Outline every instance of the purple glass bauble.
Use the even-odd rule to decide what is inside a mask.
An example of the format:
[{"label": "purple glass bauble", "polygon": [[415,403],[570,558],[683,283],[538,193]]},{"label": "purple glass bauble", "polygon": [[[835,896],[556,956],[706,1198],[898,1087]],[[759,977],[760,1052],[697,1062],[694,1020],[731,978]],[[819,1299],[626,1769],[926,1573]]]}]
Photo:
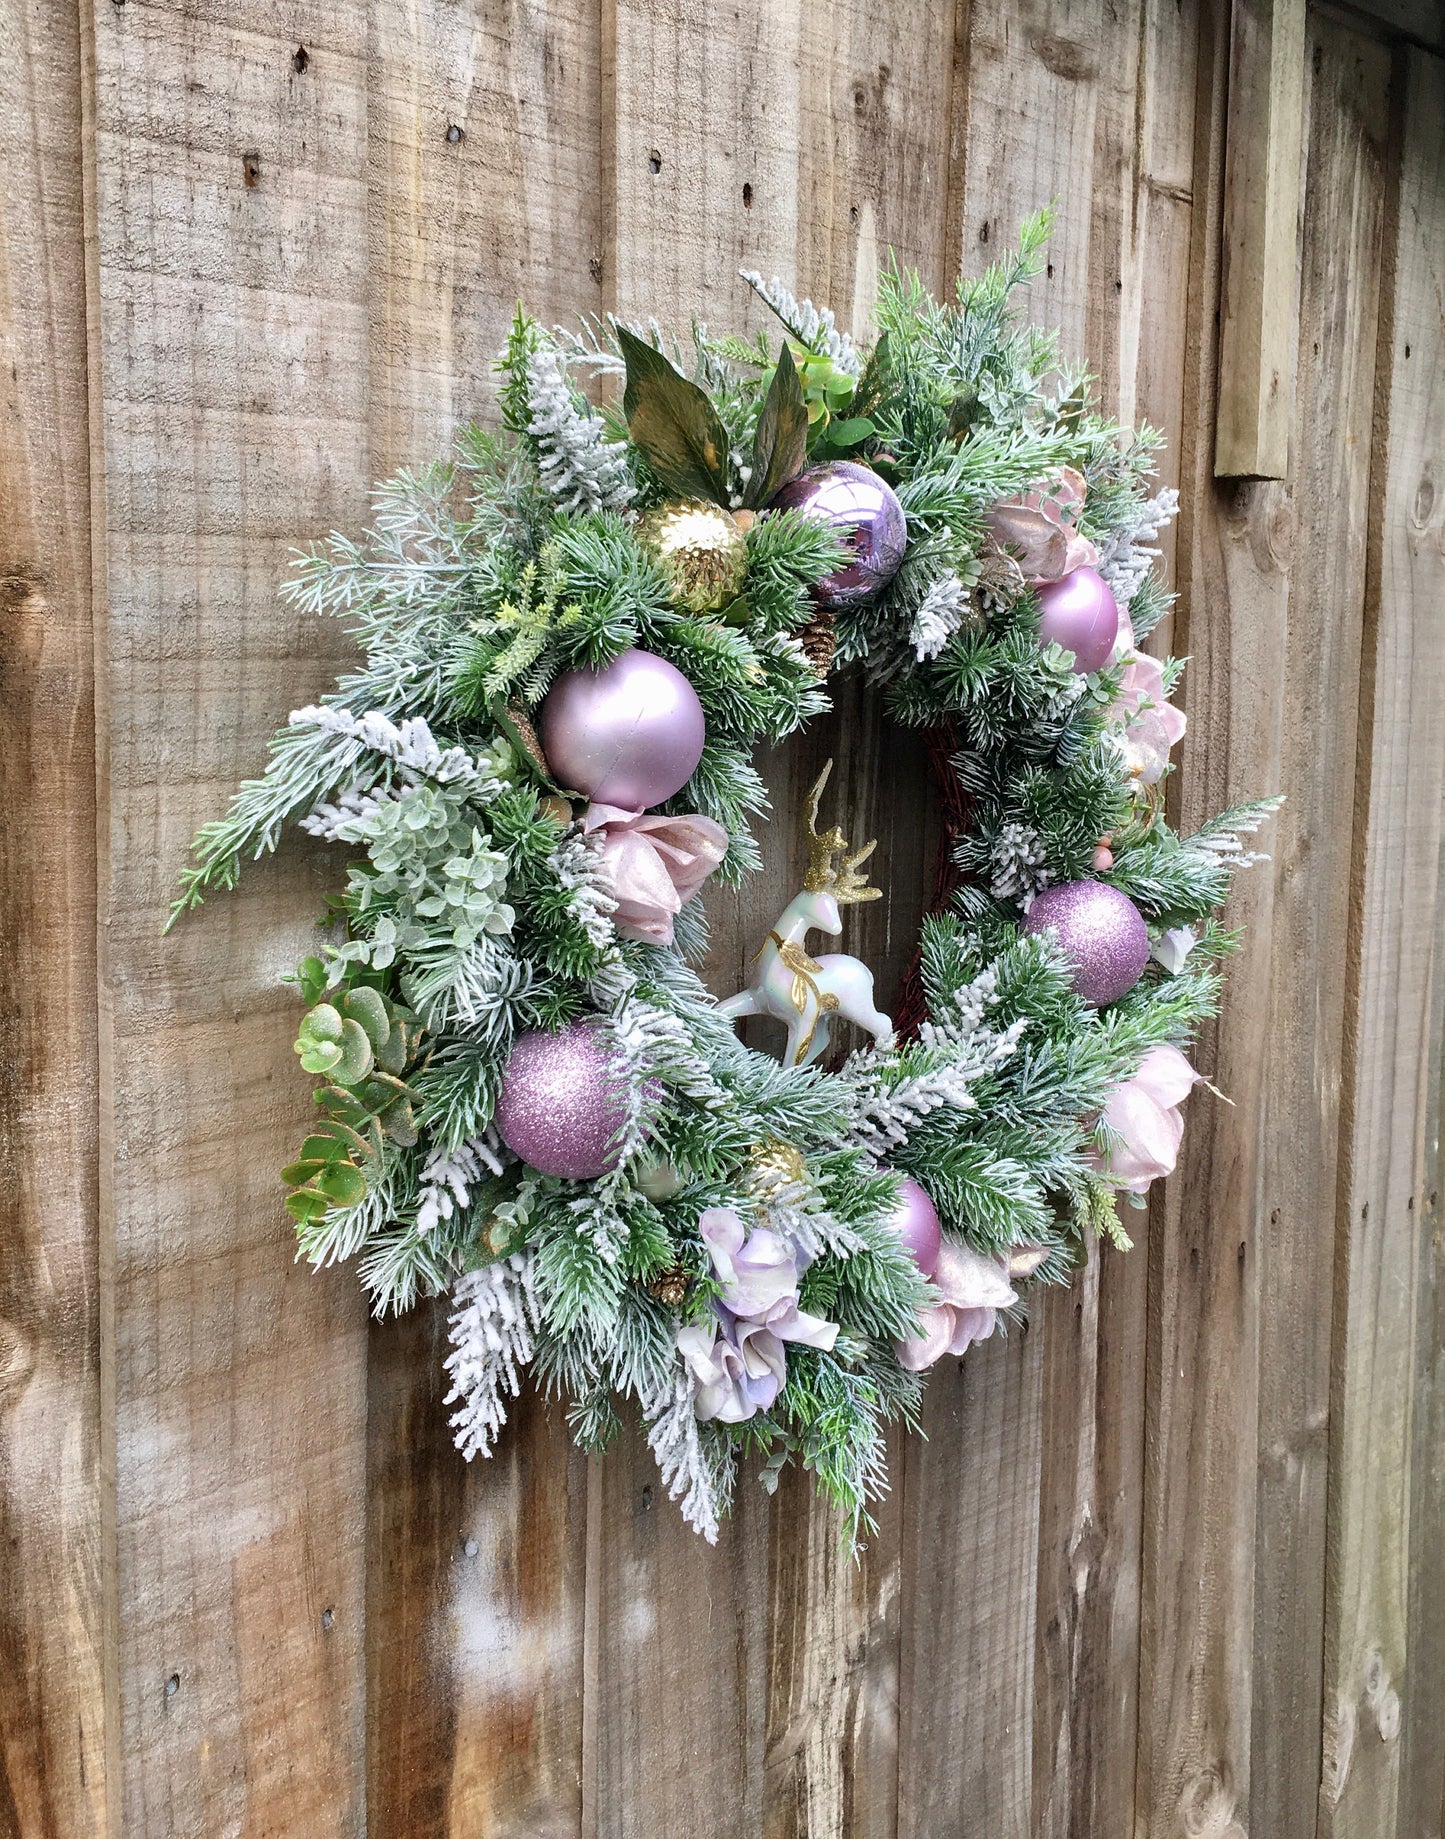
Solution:
[{"label": "purple glass bauble", "polygon": [[593,800],[634,811],[662,804],[689,781],[701,757],[705,738],[704,714],[696,693],[684,675],[666,660],[641,650],[631,648],[601,670],[579,669],[560,677],[542,703],[538,724],[542,747],[556,782]]},{"label": "purple glass bauble", "polygon": [[1073,988],[1086,1002],[1098,1008],[1118,999],[1135,985],[1148,962],[1150,946],[1145,921],[1134,903],[1122,892],[1100,881],[1084,880],[1044,888],[1035,898],[1022,926],[1026,933],[1037,934],[1048,928],[1056,932],[1061,949],[1074,965]]},{"label": "purple glass bauble", "polygon": [[941,1223],[930,1197],[917,1181],[906,1175],[902,1177],[900,1198],[896,1209],[889,1217],[889,1223],[913,1258],[921,1274],[931,1279],[937,1266],[942,1243]]},{"label": "purple glass bauble", "polygon": [[813,598],[821,605],[830,609],[862,603],[877,594],[896,573],[904,557],[907,531],[904,510],[895,493],[877,473],[858,463],[841,460],[810,466],[782,487],[770,502],[770,510],[796,510],[836,528],[853,559],[841,569],[813,585]]},{"label": "purple glass bauble", "polygon": [[524,1162],[540,1173],[575,1180],[593,1179],[615,1168],[619,1153],[612,1140],[627,1115],[623,1082],[601,1028],[584,1020],[553,1035],[539,1030],[522,1035],[513,1047],[502,1076],[493,1119],[505,1144]]},{"label": "purple glass bauble", "polygon": [[1108,663],[1118,637],[1120,621],[1119,609],[1112,591],[1096,569],[1084,565],[1037,589],[1040,612],[1039,636],[1042,643],[1055,642],[1074,655],[1073,671],[1083,674],[1099,670]]}]

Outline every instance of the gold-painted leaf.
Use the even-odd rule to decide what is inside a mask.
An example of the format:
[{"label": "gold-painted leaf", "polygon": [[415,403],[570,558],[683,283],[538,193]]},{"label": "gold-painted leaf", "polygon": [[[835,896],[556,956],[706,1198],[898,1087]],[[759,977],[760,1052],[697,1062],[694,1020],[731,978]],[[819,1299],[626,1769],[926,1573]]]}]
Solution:
[{"label": "gold-painted leaf", "polygon": [[623,327],[616,330],[626,364],[626,383],[622,402],[631,438],[669,493],[727,504],[727,434],[707,393],[681,374],[665,355]]},{"label": "gold-painted leaf", "polygon": [[801,471],[806,461],[809,412],[790,348],[784,343],[758,420],[752,469],[744,504],[755,509],[767,504],[778,490]]}]

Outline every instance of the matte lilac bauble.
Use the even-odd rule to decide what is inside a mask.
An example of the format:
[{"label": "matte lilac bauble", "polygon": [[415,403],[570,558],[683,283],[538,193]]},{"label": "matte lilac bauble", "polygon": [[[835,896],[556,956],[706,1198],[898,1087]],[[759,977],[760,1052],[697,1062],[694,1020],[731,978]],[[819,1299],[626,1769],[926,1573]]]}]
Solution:
[{"label": "matte lilac bauble", "polygon": [[1085,880],[1045,888],[1035,898],[1022,926],[1026,933],[1038,934],[1047,929],[1055,930],[1060,947],[1074,965],[1073,986],[1078,995],[1096,1008],[1117,1000],[1135,985],[1149,960],[1150,944],[1144,919],[1132,901],[1120,891],[1099,881]]},{"label": "matte lilac bauble", "polygon": [[1039,636],[1042,643],[1056,643],[1074,654],[1073,672],[1083,674],[1099,670],[1108,663],[1118,637],[1121,614],[1112,591],[1096,569],[1084,565],[1037,589],[1040,612]]},{"label": "matte lilac bauble", "polygon": [[604,1034],[596,1023],[578,1022],[555,1034],[535,1030],[517,1039],[503,1072],[493,1120],[504,1143],[524,1162],[540,1173],[575,1180],[593,1179],[615,1168],[619,1153],[612,1140],[627,1115],[624,1083]]},{"label": "matte lilac bauble", "polygon": [[795,510],[836,528],[853,559],[841,569],[813,585],[812,595],[819,604],[830,609],[863,603],[879,592],[896,573],[905,555],[906,521],[901,503],[886,482],[869,468],[854,462],[839,460],[811,466],[782,487],[770,502],[770,510]]},{"label": "matte lilac bauble", "polygon": [[644,651],[631,648],[601,670],[579,669],[562,676],[543,700],[538,724],[542,748],[557,783],[599,802],[635,811],[662,804],[688,782],[701,758],[705,736],[704,712],[692,685],[670,662]]},{"label": "matte lilac bauble", "polygon": [[937,1265],[942,1243],[941,1223],[930,1197],[917,1181],[906,1175],[902,1178],[900,1199],[888,1222],[913,1258],[921,1274],[927,1279],[933,1276]]}]

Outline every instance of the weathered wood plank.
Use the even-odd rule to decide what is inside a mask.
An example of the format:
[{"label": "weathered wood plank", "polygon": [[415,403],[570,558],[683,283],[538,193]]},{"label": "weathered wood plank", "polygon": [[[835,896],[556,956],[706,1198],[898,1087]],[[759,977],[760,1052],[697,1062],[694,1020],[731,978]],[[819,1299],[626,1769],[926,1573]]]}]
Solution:
[{"label": "weathered wood plank", "polygon": [[1399,173],[1385,248],[1386,322],[1382,338],[1362,693],[1361,786],[1356,805],[1356,899],[1350,1051],[1345,1088],[1350,1157],[1340,1210],[1332,1405],[1323,1760],[1319,1831],[1323,1835],[1393,1836],[1402,1790],[1401,1702],[1420,1694],[1409,1620],[1411,1542],[1410,1497],[1415,1412],[1429,1409],[1418,1388],[1417,1324],[1428,1267],[1435,1120],[1428,1116],[1434,1078],[1429,1028],[1437,1013],[1441,804],[1445,789],[1445,632],[1438,617],[1445,577],[1433,472],[1438,425],[1445,410],[1445,331],[1441,319],[1442,265],[1438,229],[1445,216],[1445,88],[1438,65],[1418,54],[1410,60],[1401,139],[1390,149]]},{"label": "weathered wood plank", "polygon": [[[1139,1816],[1162,1832],[1235,1824],[1281,1836],[1312,1830],[1322,1628],[1323,1529],[1332,1244],[1320,1221],[1332,1218],[1337,1170],[1349,849],[1338,815],[1352,800],[1380,218],[1378,123],[1384,100],[1378,50],[1324,25],[1317,29],[1300,325],[1306,328],[1295,409],[1292,488],[1246,487],[1213,511],[1203,478],[1190,513],[1191,576],[1183,647],[1195,656],[1187,699],[1203,718],[1186,744],[1185,807],[1214,806],[1222,791],[1275,782],[1291,799],[1272,838],[1277,868],[1244,889],[1235,910],[1250,919],[1250,948],[1238,965],[1224,1021],[1199,1061],[1237,1108],[1193,1108],[1183,1168],[1154,1251]],[[1205,245],[1194,296],[1207,304],[1211,256]],[[1201,369],[1209,355],[1208,322],[1196,329]]]},{"label": "weathered wood plank", "polygon": [[[479,1832],[495,1835],[576,1835],[581,1818],[586,1464],[572,1448],[562,1412],[531,1396],[520,1403],[493,1460],[466,1466],[451,1444],[444,1401],[445,1305],[439,1302],[372,1329],[368,1409],[367,1715],[369,1831],[378,1839]],[[598,8],[589,4],[520,4],[495,15],[447,4],[403,6],[380,0],[372,6],[368,84],[370,263],[371,465],[379,473],[443,454],[459,421],[489,412],[494,391],[490,368],[518,299],[545,319],[569,320],[602,304]]]},{"label": "weathered wood plank", "polygon": [[[1179,1170],[1152,1211],[1149,1249],[1145,1488],[1141,1575],[1136,1832],[1161,1836],[1205,1831],[1240,1839],[1248,1782],[1257,1371],[1257,1221],[1260,1147],[1258,1117],[1265,1077],[1260,1018],[1270,989],[1272,876],[1262,870],[1240,882],[1229,915],[1248,928],[1249,949],[1234,963],[1221,1019],[1199,1041],[1194,1060],[1234,1103],[1191,1102]],[[1192,657],[1182,694],[1191,725],[1180,752],[1178,823],[1188,827],[1209,811],[1278,783],[1289,514],[1279,486],[1247,486],[1221,497],[1213,487],[1215,325],[1220,253],[1216,202],[1222,193],[1229,7],[1208,4],[1201,10],[1189,313],[1184,328],[1185,380],[1173,649]]]},{"label": "weathered wood plank", "polygon": [[1214,472],[1221,477],[1285,478],[1288,466],[1294,363],[1301,154],[1305,84],[1305,0],[1234,0],[1224,195],[1225,214]]},{"label": "weathered wood plank", "polygon": [[0,1004],[6,1043],[0,1110],[0,1574],[0,1829],[21,1839],[57,1834],[102,1839],[117,1786],[113,1744],[108,1755],[107,1643],[112,1630],[114,1562],[102,1456],[102,1264],[99,1245],[95,929],[95,787],[90,455],[84,195],[87,117],[81,37],[75,8],[49,3],[0,14],[0,154],[6,174],[0,234],[0,609],[4,625],[6,746],[0,752]]},{"label": "weathered wood plank", "polygon": [[[814,1498],[811,1478],[794,1477],[771,1515],[771,1569],[764,1830],[771,1839],[819,1839],[845,1831],[851,1839],[892,1839],[897,1825],[904,1439],[890,1439],[893,1492],[878,1511],[879,1531],[856,1562],[840,1546],[838,1520]],[[954,8],[937,0],[913,8],[908,34],[897,33],[895,13],[879,0],[862,0],[842,10],[827,4],[804,7],[800,47],[797,252],[783,270],[801,292],[834,307],[841,322],[865,338],[879,270],[891,250],[941,292],[948,279],[944,266],[955,33]],[[793,815],[824,758],[838,755],[839,810],[858,840],[877,835],[883,900],[849,912],[849,946],[874,968],[881,1004],[894,1006],[931,884],[937,844],[924,750],[917,735],[899,733],[883,715],[880,697],[854,677],[833,678],[835,710],[794,743],[776,767],[775,808]],[[805,867],[795,815],[789,828],[773,824],[765,909],[751,889],[748,954]]]},{"label": "weathered wood plank", "polygon": [[1324,1223],[1334,1218],[1340,1166],[1352,837],[1343,816],[1354,800],[1379,295],[1390,58],[1383,48],[1327,22],[1311,20],[1307,184],[1301,250],[1299,362],[1292,453],[1295,523],[1285,666],[1283,789],[1290,798],[1278,828],[1273,975],[1266,1050],[1270,1072],[1262,1118],[1267,1150],[1263,1201],[1272,1219],[1260,1256],[1260,1380],[1250,1826],[1284,1839],[1314,1830],[1308,1797],[1318,1782],[1314,1732],[1320,1730],[1326,1466],[1331,1347],[1326,1301],[1331,1296],[1335,1246]]},{"label": "weathered wood plank", "polygon": [[925,1400],[926,1462],[910,1449],[906,1472],[899,1759],[899,1834],[919,1839],[942,1833],[1026,1835],[1030,1832],[1038,1479],[1044,1351],[1037,1331],[1020,1330],[934,1368]]},{"label": "weathered wood plank", "polygon": [[[659,1831],[754,1834],[762,1823],[767,1641],[767,1504],[745,1476],[738,1508],[715,1550],[704,1548],[664,1496],[650,1452],[635,1429],[624,1436],[594,1472],[594,1534],[588,1568],[587,1836],[635,1839]],[[787,4],[744,17],[689,0],[661,15],[640,0],[610,0],[603,12],[604,121],[607,228],[604,282],[608,306],[626,316],[653,313],[683,333],[694,315],[727,327],[760,323],[765,315],[735,277],[739,265],[784,271],[796,231],[798,8]],[[716,988],[738,988],[752,937],[739,897],[723,894],[711,902],[715,930],[709,972]]]},{"label": "weathered wood plank", "polygon": [[[1133,1254],[1094,1253],[1068,1293],[1050,1294],[1045,1303],[1032,1829],[1041,1835],[1131,1831],[1134,1821],[1148,1251],[1140,1230]],[[1178,483],[1193,190],[1198,15],[1151,2],[1113,16],[1098,48],[1099,100],[1093,136],[1083,346],[1106,408],[1127,424],[1146,419],[1167,437],[1159,483]],[[1125,1214],[1131,1230],[1148,1216]]]},{"label": "weathered wood plank", "polygon": [[310,1109],[290,1049],[296,1011],[277,979],[303,952],[318,903],[320,865],[303,853],[254,872],[241,895],[219,900],[164,942],[159,927],[194,825],[219,811],[238,776],[260,764],[260,737],[333,675],[337,638],[278,606],[273,593],[294,540],[362,521],[366,480],[365,14],[352,4],[204,8],[96,5],[96,228],[100,294],[96,360],[104,419],[106,622],[100,638],[103,1195],[113,1233],[122,1831],[357,1836],[363,1829],[364,1308],[350,1275],[299,1269],[275,1174]]}]

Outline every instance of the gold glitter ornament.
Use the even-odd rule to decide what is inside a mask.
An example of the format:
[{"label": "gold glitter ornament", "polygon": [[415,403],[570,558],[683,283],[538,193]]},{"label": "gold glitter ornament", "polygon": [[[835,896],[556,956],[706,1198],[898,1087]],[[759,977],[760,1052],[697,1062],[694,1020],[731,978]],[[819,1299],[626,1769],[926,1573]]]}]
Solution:
[{"label": "gold glitter ornament", "polygon": [[684,500],[672,500],[643,513],[634,529],[638,543],[658,562],[668,580],[672,603],[699,614],[718,610],[741,593],[746,569],[745,539],[730,514],[719,506]]},{"label": "gold glitter ornament", "polygon": [[778,1141],[768,1141],[749,1155],[749,1187],[755,1191],[766,1193],[785,1187],[804,1183],[808,1180],[806,1160],[795,1146]]}]

